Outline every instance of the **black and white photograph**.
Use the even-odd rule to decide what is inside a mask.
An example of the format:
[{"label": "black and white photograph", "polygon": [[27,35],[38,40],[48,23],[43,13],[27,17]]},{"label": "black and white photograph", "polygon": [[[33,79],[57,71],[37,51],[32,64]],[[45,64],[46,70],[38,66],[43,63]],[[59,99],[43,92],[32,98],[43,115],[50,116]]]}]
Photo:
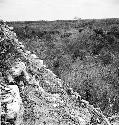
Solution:
[{"label": "black and white photograph", "polygon": [[1,101],[0,110],[0,116],[1,114],[0,123],[2,125],[119,125],[119,0],[0,0],[0,103]]}]

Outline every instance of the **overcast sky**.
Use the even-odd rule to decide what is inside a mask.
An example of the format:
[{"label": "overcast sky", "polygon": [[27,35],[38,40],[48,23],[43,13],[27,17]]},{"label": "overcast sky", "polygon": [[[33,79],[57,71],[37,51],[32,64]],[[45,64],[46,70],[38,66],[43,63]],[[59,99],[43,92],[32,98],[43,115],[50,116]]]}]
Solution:
[{"label": "overcast sky", "polygon": [[6,21],[23,20],[58,20],[63,19],[65,20],[70,19],[74,19],[74,17],[78,17],[84,19],[95,18],[99,19],[100,18],[119,18],[119,0],[0,0],[0,18]]}]

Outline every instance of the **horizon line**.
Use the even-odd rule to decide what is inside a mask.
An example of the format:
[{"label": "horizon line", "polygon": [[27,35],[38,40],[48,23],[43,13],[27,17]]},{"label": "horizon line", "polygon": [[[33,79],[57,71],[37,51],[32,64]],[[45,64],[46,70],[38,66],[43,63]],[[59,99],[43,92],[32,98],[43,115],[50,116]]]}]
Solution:
[{"label": "horizon line", "polygon": [[63,19],[49,20],[41,20],[43,19],[39,20],[8,20],[0,19],[1,20],[3,20],[5,22],[31,22],[29,21],[33,22],[44,21],[48,22],[61,21],[69,21],[82,20],[99,20],[112,19],[119,19],[119,18],[113,17],[109,17],[111,18],[84,18],[70,19]]}]

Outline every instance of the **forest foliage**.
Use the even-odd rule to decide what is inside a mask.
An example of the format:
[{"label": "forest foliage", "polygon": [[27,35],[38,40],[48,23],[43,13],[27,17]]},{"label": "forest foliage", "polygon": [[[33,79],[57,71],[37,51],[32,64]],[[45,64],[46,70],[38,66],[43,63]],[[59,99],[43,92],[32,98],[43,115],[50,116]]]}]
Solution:
[{"label": "forest foliage", "polygon": [[15,32],[11,31],[13,28],[8,26],[2,21],[0,21],[0,59],[1,64],[0,71],[0,75],[1,101],[1,124],[18,125],[24,125],[33,124],[37,125],[41,124],[48,125],[54,124],[57,125],[67,125],[71,124],[80,125],[113,125],[118,124],[118,117],[110,118],[105,117],[100,109],[96,107],[96,108],[87,101],[83,99],[78,93],[71,88],[65,88],[65,83],[54,74],[51,70],[47,69],[45,65],[43,60],[39,59],[36,55],[27,50],[23,44],[23,43],[18,40]]},{"label": "forest foliage", "polygon": [[48,68],[50,69],[64,81],[64,85],[67,89],[67,87],[73,87],[74,91],[76,91],[85,99],[95,106],[100,107],[104,114],[109,117],[116,114],[119,114],[119,19],[115,19],[89,20],[77,20],[59,21],[61,20],[53,21],[40,21],[32,22],[34,21],[20,22],[7,22],[7,24],[13,26],[16,33],[18,37],[19,41],[23,42],[23,43],[27,49],[36,54],[39,58],[44,60]]}]

